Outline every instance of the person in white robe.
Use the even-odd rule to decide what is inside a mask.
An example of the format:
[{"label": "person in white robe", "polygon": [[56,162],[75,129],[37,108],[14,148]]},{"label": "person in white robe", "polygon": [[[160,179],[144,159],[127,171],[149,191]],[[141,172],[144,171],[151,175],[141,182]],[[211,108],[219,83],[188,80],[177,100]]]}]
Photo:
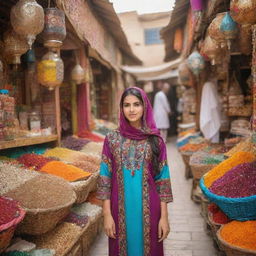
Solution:
[{"label": "person in white robe", "polygon": [[221,110],[220,103],[217,90],[217,83],[215,79],[211,79],[211,80],[206,82],[203,87],[201,100],[200,121],[200,129],[206,139],[207,139],[214,143],[218,143],[219,141],[219,133],[221,125]]},{"label": "person in white robe", "polygon": [[153,106],[154,116],[156,123],[157,128],[159,129],[162,137],[165,142],[167,141],[167,138],[168,130],[170,126],[169,115],[171,112],[170,104],[166,95],[168,92],[170,88],[170,86],[168,83],[164,83],[161,91],[157,92],[154,98],[154,102]]}]

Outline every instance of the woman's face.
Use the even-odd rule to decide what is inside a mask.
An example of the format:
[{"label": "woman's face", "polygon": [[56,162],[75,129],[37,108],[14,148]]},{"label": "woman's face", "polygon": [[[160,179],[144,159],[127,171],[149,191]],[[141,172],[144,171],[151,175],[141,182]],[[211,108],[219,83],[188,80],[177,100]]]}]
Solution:
[{"label": "woman's face", "polygon": [[133,95],[130,95],[126,96],[123,102],[123,111],[124,115],[131,125],[137,128],[141,128],[141,124],[143,113],[143,104],[140,100],[140,99]]}]

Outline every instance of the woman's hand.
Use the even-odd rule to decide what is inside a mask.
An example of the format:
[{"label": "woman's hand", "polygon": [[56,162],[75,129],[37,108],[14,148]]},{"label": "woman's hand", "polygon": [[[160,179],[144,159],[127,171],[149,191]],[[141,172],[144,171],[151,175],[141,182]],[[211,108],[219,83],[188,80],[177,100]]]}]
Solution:
[{"label": "woman's hand", "polygon": [[104,216],[104,229],[107,236],[114,239],[116,238],[116,234],[115,223],[111,214],[107,214],[105,215]]},{"label": "woman's hand", "polygon": [[158,242],[160,242],[167,238],[168,235],[170,231],[170,227],[169,225],[168,218],[164,217],[161,217],[159,221],[158,228],[158,238],[159,238]]}]

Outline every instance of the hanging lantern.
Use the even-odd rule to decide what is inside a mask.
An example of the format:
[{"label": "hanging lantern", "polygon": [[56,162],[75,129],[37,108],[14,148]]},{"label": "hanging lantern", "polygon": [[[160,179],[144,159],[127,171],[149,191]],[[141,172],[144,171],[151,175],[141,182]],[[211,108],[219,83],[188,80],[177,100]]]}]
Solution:
[{"label": "hanging lantern", "polygon": [[229,14],[227,11],[221,23],[220,28],[220,29],[224,35],[224,36],[227,41],[227,45],[229,50],[231,47],[231,40],[236,38],[237,32],[238,32],[237,25]]},{"label": "hanging lantern", "polygon": [[27,38],[28,43],[31,49],[33,43],[36,37],[36,35],[42,32],[44,25],[44,12],[42,7],[34,0],[19,0],[17,4],[12,7],[11,12],[10,18],[11,22],[13,28],[16,33],[23,36]]},{"label": "hanging lantern", "polygon": [[64,74],[64,66],[63,62],[56,52],[55,53],[50,51],[44,55],[42,59],[38,64],[38,80],[40,84],[47,87],[51,90],[58,86],[60,86],[63,80]]},{"label": "hanging lantern", "polygon": [[246,55],[250,55],[252,52],[252,32],[251,25],[240,25],[239,28],[239,33],[238,37],[239,47],[241,53]]},{"label": "hanging lantern", "polygon": [[200,73],[204,68],[205,67],[205,63],[204,59],[201,54],[197,51],[194,51],[188,58],[187,62],[188,64],[189,69],[193,72],[192,73],[198,77]]},{"label": "hanging lantern", "polygon": [[254,0],[231,0],[230,3],[230,14],[231,16],[234,20],[235,21],[240,24],[255,24],[256,22],[256,1]]},{"label": "hanging lantern", "polygon": [[193,76],[186,62],[184,62],[180,64],[178,68],[179,79],[179,83],[182,85],[192,87],[194,83],[193,78]]},{"label": "hanging lantern", "polygon": [[8,30],[4,35],[3,42],[4,40],[4,53],[6,57],[8,63],[13,64],[20,64],[20,56],[26,52],[29,48],[29,47],[26,40],[17,34],[12,30]]},{"label": "hanging lantern", "polygon": [[44,46],[52,49],[53,48],[60,48],[62,44],[62,41],[65,39],[66,35],[65,16],[64,12],[56,8],[46,8],[45,11],[45,24],[43,32],[44,42]]},{"label": "hanging lantern", "polygon": [[80,66],[82,65],[76,64],[72,71],[71,72],[71,78],[76,84],[80,84],[84,82],[85,80],[85,70]]},{"label": "hanging lantern", "polygon": [[202,55],[206,55],[211,61],[211,64],[214,65],[216,64],[216,61],[221,52],[221,48],[217,45],[216,41],[215,41],[208,35],[207,35],[204,41],[201,51],[202,51]]},{"label": "hanging lantern", "polygon": [[178,54],[179,53],[182,51],[183,45],[183,30],[181,28],[177,28],[175,31],[174,38],[174,48]]},{"label": "hanging lantern", "polygon": [[210,37],[216,41],[221,47],[224,47],[226,44],[226,40],[224,35],[220,29],[221,24],[224,17],[226,13],[224,12],[222,13],[218,13],[214,19],[212,21],[208,28],[208,32]]},{"label": "hanging lantern", "polygon": [[28,63],[32,63],[36,62],[36,59],[35,54],[33,49],[31,49],[27,51],[24,56],[24,61]]}]

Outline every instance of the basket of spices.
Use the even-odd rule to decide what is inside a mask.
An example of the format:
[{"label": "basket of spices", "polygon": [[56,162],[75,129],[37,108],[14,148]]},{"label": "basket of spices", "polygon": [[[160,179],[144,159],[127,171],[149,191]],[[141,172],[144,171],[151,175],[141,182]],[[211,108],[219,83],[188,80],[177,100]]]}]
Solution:
[{"label": "basket of spices", "polygon": [[0,253],[2,253],[8,246],[12,238],[17,225],[22,221],[25,215],[25,211],[20,207],[18,202],[10,198],[0,196]]},{"label": "basket of spices", "polygon": [[218,205],[220,208],[229,218],[242,221],[256,219],[256,166],[255,157],[252,153],[244,152],[238,152],[230,158],[224,161],[201,178],[200,182],[200,186],[204,194],[211,201]]},{"label": "basket of spices", "polygon": [[77,196],[76,203],[81,203],[85,202],[90,192],[94,191],[96,188],[97,180],[99,176],[99,172],[96,172],[92,174],[87,180],[79,181],[72,182],[70,183]]},{"label": "basket of spices", "polygon": [[54,228],[69,212],[71,207],[75,203],[76,199],[76,195],[71,186],[68,182],[58,177],[46,174],[41,174],[34,178],[27,181],[22,185],[6,193],[6,196],[11,197],[20,202],[21,206],[25,209],[27,214],[23,221],[17,228],[17,232],[26,234],[35,235],[39,235],[47,232]]},{"label": "basket of spices", "polygon": [[222,248],[225,252],[227,256],[255,256],[256,254],[256,221],[249,221],[241,222],[237,221],[233,221],[223,226],[218,230],[217,235],[217,237],[220,243]]}]

